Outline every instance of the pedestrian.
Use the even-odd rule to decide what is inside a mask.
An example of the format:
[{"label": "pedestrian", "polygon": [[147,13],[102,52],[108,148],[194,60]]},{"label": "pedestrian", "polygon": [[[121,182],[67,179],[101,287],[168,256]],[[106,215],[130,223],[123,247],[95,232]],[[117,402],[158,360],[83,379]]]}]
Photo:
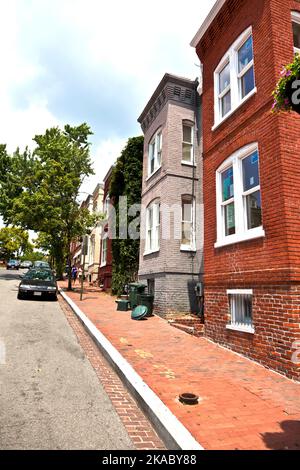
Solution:
[{"label": "pedestrian", "polygon": [[83,270],[82,270],[81,266],[79,266],[78,271],[78,276],[79,282],[81,282],[83,274]]},{"label": "pedestrian", "polygon": [[73,265],[71,272],[71,275],[74,286],[75,285],[78,273],[78,269],[77,269],[76,265]]}]

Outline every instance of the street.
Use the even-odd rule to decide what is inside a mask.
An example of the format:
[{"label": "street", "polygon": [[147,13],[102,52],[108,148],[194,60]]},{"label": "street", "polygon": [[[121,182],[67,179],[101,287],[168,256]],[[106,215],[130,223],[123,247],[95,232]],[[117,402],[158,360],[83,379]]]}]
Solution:
[{"label": "street", "polygon": [[133,445],[122,423],[97,377],[96,373],[87,359],[60,307],[58,302],[40,300],[17,300],[17,289],[22,271],[7,271],[0,268],[0,439],[0,449],[132,449]]}]

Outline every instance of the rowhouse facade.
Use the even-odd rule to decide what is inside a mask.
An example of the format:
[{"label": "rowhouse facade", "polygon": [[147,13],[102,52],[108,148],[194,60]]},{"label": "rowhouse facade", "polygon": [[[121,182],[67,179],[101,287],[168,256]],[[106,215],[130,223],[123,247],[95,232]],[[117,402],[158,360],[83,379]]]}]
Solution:
[{"label": "rowhouse facade", "polygon": [[202,260],[202,164],[201,150],[202,144],[199,97],[196,90],[198,82],[166,74],[158,86],[138,120],[144,133],[144,147],[140,254],[139,279],[148,284],[148,291],[154,294],[155,313],[164,316],[170,313],[186,313],[199,311],[195,289],[196,285],[202,278],[203,265]]},{"label": "rowhouse facade", "polygon": [[296,0],[218,0],[207,18],[192,41],[203,67],[202,98],[203,116],[204,205],[205,209],[204,243],[205,287],[205,335],[212,339],[295,379],[300,379],[300,369],[291,359],[295,342],[300,339],[300,219],[299,215],[300,173],[300,119],[295,113],[274,115],[271,111],[273,100],[271,95],[284,65],[292,61],[294,52],[300,48],[300,4]]},{"label": "rowhouse facade", "polygon": [[109,194],[110,182],[113,166],[109,170],[104,178],[104,188],[103,195],[102,208],[103,214],[107,217],[102,231],[100,251],[100,263],[98,272],[98,276],[100,284],[104,290],[108,290],[111,288],[112,278],[112,239],[109,227],[109,211],[111,204]]}]

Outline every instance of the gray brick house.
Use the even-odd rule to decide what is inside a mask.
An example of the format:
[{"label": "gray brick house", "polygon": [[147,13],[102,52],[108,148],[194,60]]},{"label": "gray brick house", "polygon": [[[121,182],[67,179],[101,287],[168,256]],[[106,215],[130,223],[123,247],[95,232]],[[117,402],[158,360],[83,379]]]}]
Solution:
[{"label": "gray brick house", "polygon": [[144,133],[144,151],[143,172],[139,280],[148,284],[149,291],[154,293],[155,312],[159,315],[197,313],[200,307],[195,292],[196,284],[202,280],[203,266],[203,212],[202,189],[202,161],[201,108],[197,91],[198,82],[168,74],[165,74],[138,120]]}]

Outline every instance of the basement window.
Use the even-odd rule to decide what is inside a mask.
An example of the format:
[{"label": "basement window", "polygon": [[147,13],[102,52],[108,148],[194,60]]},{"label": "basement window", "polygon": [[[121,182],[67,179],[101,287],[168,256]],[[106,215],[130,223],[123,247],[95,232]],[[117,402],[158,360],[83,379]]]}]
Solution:
[{"label": "basement window", "polygon": [[230,323],[226,325],[226,328],[238,331],[246,332],[250,333],[254,333],[253,321],[252,310],[252,301],[253,293],[252,289],[236,289],[234,290],[227,290],[227,294],[229,299],[230,317]]}]

